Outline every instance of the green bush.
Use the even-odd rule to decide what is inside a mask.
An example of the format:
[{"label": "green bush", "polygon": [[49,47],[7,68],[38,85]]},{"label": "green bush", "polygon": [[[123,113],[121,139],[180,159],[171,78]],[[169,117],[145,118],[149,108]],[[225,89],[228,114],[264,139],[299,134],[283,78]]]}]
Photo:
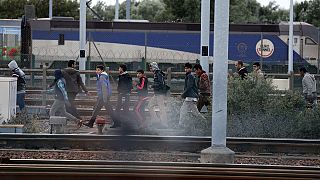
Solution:
[{"label": "green bush", "polygon": [[25,113],[19,113],[21,114],[16,114],[18,115],[7,122],[9,124],[20,124],[24,125],[23,130],[24,133],[38,133],[40,132],[40,128],[38,123],[39,119],[40,118],[36,115],[29,114]]},{"label": "green bush", "polygon": [[249,77],[248,80],[233,79],[229,79],[228,86],[228,127],[227,132],[228,136],[254,137],[279,138],[320,138],[320,109],[307,109],[305,106],[304,100],[300,92],[288,91],[276,91],[274,86],[272,86],[271,81],[262,79],[258,80],[254,80]]}]

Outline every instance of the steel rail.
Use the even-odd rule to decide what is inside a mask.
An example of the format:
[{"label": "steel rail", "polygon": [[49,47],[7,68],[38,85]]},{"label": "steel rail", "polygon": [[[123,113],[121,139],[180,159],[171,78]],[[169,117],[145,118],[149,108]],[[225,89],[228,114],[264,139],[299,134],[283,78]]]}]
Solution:
[{"label": "steel rail", "polygon": [[228,165],[214,164],[186,163],[139,162],[117,161],[91,161],[47,160],[16,160],[12,159],[8,163],[0,165],[0,175],[3,180],[16,178],[23,179],[44,179],[48,180],[55,179],[64,179],[77,178],[77,180],[88,179],[144,179],[200,179],[204,180],[209,179],[238,179],[242,180],[247,179],[294,180],[314,180],[320,178],[320,168],[314,167],[301,167],[279,166],[245,165],[241,165],[227,164]]},{"label": "steel rail", "polygon": [[[105,150],[120,151],[141,150],[163,152],[177,151],[184,152],[197,153],[211,145],[211,137],[179,136],[161,136],[139,135],[88,135],[70,134],[66,135],[48,134],[0,134],[0,148],[5,149],[11,148],[14,149],[72,149],[93,150]],[[243,138],[229,137],[227,140],[227,146],[236,152],[277,153],[300,154],[320,154],[320,140],[296,139],[250,138]]]}]

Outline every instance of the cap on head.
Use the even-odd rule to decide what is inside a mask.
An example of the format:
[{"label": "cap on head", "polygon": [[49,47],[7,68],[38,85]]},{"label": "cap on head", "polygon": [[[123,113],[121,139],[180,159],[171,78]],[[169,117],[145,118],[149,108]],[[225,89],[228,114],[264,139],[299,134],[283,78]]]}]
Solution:
[{"label": "cap on head", "polygon": [[8,65],[8,66],[11,70],[15,70],[14,69],[18,68],[18,66],[15,60],[12,60]]},{"label": "cap on head", "polygon": [[151,67],[153,71],[158,70],[159,70],[158,64],[155,62],[151,62],[150,64],[150,68]]}]

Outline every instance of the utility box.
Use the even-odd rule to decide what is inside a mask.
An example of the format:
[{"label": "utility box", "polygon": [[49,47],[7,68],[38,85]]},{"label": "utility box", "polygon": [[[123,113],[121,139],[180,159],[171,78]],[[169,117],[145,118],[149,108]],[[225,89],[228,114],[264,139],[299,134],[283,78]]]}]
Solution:
[{"label": "utility box", "polygon": [[289,79],[272,79],[272,84],[275,86],[276,90],[289,90],[290,84],[290,83]]},{"label": "utility box", "polygon": [[16,116],[16,105],[17,85],[17,80],[16,78],[8,77],[0,77],[0,94],[1,98],[0,103],[0,124],[1,124],[5,121],[9,120],[12,118]]}]

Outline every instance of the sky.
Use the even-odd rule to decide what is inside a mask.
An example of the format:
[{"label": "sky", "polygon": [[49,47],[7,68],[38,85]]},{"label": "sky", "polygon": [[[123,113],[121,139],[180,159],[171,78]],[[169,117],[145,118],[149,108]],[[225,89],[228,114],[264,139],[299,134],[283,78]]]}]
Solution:
[{"label": "sky", "polygon": [[[276,4],[277,4],[281,7],[279,8],[288,9],[289,9],[290,0],[275,0]],[[264,6],[268,5],[268,3],[272,0],[257,0],[260,4]],[[114,5],[116,1],[117,0],[100,0],[100,1],[102,1],[106,2],[107,5]],[[296,2],[300,2],[304,0],[294,0],[294,4]],[[94,4],[99,1],[97,0],[92,0],[93,4]],[[119,0],[120,3],[126,0]]]}]

